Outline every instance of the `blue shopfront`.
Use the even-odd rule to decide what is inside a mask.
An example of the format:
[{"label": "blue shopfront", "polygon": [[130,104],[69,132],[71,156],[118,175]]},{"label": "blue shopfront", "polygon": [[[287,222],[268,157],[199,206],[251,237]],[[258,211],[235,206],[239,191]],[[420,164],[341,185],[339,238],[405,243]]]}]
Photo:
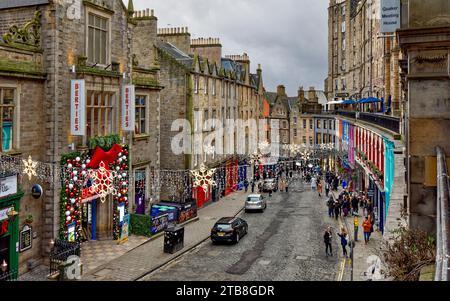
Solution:
[{"label": "blue shopfront", "polygon": [[376,182],[373,178],[371,174],[369,177],[369,184],[368,195],[373,205],[375,217],[375,228],[379,230],[384,234],[384,227],[386,219],[385,212],[386,209],[385,194],[384,190],[379,187],[377,180]]}]

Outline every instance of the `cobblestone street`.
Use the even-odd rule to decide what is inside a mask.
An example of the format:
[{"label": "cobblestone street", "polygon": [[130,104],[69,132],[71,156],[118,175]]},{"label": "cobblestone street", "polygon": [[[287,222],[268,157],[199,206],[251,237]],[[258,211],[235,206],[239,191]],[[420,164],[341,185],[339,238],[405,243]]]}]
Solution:
[{"label": "cobblestone street", "polygon": [[251,280],[266,281],[298,280],[309,281],[315,280],[326,281],[336,280],[340,266],[339,261],[336,255],[338,246],[336,238],[333,243],[334,257],[326,257],[323,242],[323,231],[329,225],[337,228],[335,222],[326,216],[325,198],[321,199],[308,188],[303,190],[303,184],[297,183],[296,187],[292,187],[291,191],[301,191],[288,193],[282,192],[274,193],[268,202],[268,209],[263,213],[242,213],[240,216],[249,223],[249,234],[240,241],[238,245],[213,245],[209,240],[191,251],[176,261],[156,272],[143,278],[143,280],[190,280],[247,281]]}]

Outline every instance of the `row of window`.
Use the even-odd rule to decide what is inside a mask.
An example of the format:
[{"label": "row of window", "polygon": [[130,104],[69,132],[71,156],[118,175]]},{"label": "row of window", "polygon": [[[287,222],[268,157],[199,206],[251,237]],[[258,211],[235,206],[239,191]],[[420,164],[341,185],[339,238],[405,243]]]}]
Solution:
[{"label": "row of window", "polygon": [[[251,99],[252,95],[252,89],[228,82],[223,80],[221,83],[221,95],[223,98],[228,97],[234,98],[238,97],[238,100],[245,100],[247,101]],[[212,85],[210,85],[210,79],[206,77],[202,77],[203,86],[202,89],[200,87],[200,76],[195,74],[194,81],[194,93],[198,94],[201,89],[205,95],[208,95],[210,92],[214,97],[217,93],[217,81],[214,77],[212,80]]]}]

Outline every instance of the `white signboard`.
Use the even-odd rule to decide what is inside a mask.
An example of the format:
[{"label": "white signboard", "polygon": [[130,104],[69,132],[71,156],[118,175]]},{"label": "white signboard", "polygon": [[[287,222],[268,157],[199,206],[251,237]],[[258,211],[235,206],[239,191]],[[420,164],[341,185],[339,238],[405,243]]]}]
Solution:
[{"label": "white signboard", "polygon": [[17,193],[17,175],[12,176],[3,178],[0,178],[0,198],[3,198],[7,196],[12,195]]},{"label": "white signboard", "polygon": [[123,87],[122,100],[122,130],[125,131],[134,131],[135,129],[135,89],[134,85],[127,85]]},{"label": "white signboard", "polygon": [[400,22],[401,18],[401,13],[400,0],[381,0],[381,5],[380,9],[381,17],[381,33],[393,33],[402,26]]},{"label": "white signboard", "polygon": [[71,135],[76,136],[84,136],[86,133],[86,107],[85,84],[85,80],[72,80],[71,83]]}]

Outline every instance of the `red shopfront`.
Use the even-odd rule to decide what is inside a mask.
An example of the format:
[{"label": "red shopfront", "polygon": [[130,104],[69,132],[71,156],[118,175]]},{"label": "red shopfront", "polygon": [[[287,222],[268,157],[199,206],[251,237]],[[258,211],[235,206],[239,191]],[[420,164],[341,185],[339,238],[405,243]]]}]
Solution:
[{"label": "red shopfront", "polygon": [[226,181],[225,196],[226,196],[233,192],[237,189],[238,180],[238,176],[239,162],[237,159],[233,159],[226,162]]}]

